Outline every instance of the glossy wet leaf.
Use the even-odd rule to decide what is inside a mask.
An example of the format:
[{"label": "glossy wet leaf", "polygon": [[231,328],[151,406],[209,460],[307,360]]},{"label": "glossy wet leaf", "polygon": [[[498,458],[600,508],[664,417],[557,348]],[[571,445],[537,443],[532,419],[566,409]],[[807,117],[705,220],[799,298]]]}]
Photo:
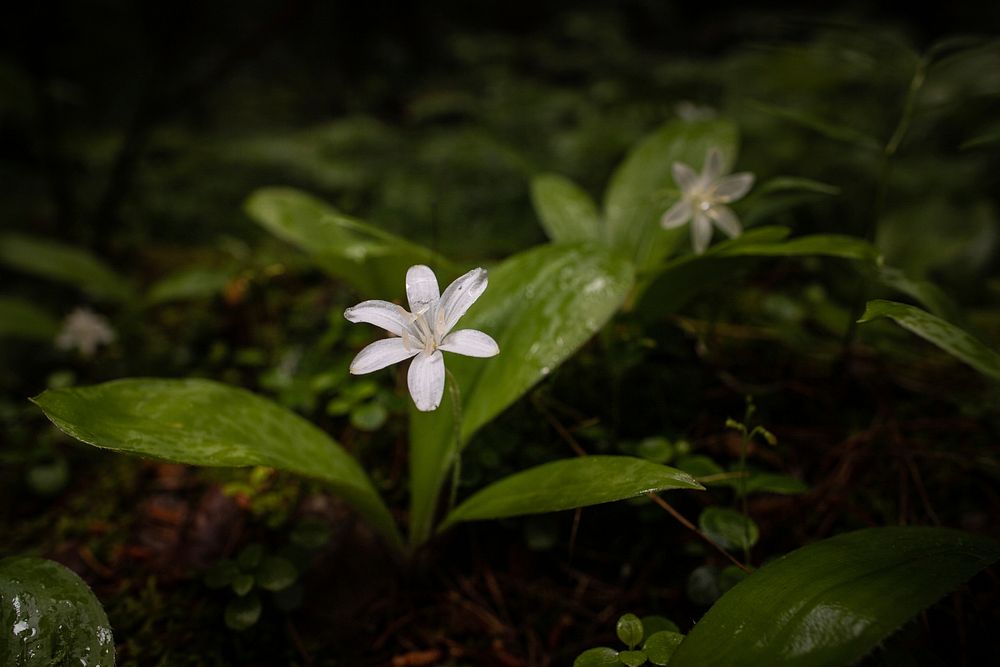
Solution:
[{"label": "glossy wet leaf", "polygon": [[55,317],[31,302],[17,297],[0,296],[0,338],[12,338],[41,341],[52,343],[56,337],[59,327],[59,323]]},{"label": "glossy wet leaf", "polygon": [[685,636],[675,631],[664,630],[654,633],[648,638],[643,647],[650,662],[655,665],[661,666],[668,665],[672,656],[684,638]]},{"label": "glossy wet leaf", "polygon": [[232,272],[228,271],[197,268],[179,270],[165,277],[150,287],[146,297],[147,302],[151,304],[158,304],[167,302],[209,298],[220,294],[232,278]]},{"label": "glossy wet leaf", "polygon": [[731,168],[735,160],[738,142],[738,131],[734,124],[725,119],[696,121],[672,120],[641,140],[629,153],[613,175],[606,194],[604,203],[607,243],[634,261],[639,270],[650,270],[681,244],[688,244],[689,232],[688,225],[668,232],[659,225],[660,218],[679,198],[679,190],[672,174],[672,163],[680,161],[700,171],[709,148],[717,148],[723,153],[726,171]]},{"label": "glossy wet leaf", "polygon": [[366,223],[341,214],[324,202],[306,193],[289,188],[266,188],[254,192],[244,205],[248,215],[275,235],[307,252],[328,273],[349,283],[366,296],[389,300],[402,296],[407,268],[415,264],[431,265],[444,285],[459,274],[458,268],[437,253]]},{"label": "glossy wet leaf", "polygon": [[930,342],[984,374],[996,380],[1000,380],[1000,354],[960,328],[915,306],[884,300],[874,300],[868,302],[866,309],[859,321],[863,323],[881,317],[888,317],[901,326]]},{"label": "glossy wet leaf", "polygon": [[0,560],[0,637],[0,663],[6,667],[49,667],[53,665],[87,665],[91,667],[112,667],[115,663],[115,645],[111,628],[103,608],[86,583],[70,570],[55,562],[35,557],[12,557]]},{"label": "glossy wet leaf", "polygon": [[50,390],[32,399],[60,429],[75,438],[98,447],[175,462],[207,466],[268,466],[323,480],[355,506],[392,544],[400,542],[392,517],[359,464],[332,439],[302,417],[250,392],[208,380],[127,379],[86,387]]},{"label": "glossy wet leaf", "polygon": [[670,663],[671,667],[755,667],[759,665],[781,665],[785,667],[841,667],[854,663],[908,619],[949,592],[983,568],[1000,559],[1000,544],[989,539],[949,529],[889,527],[856,531],[808,545],[762,567],[724,595],[695,626],[677,650]]},{"label": "glossy wet leaf", "polygon": [[[473,434],[561,364],[603,326],[620,307],[633,283],[633,270],[629,263],[594,245],[559,245],[541,246],[516,255],[489,270],[489,288],[458,323],[457,328],[480,329],[495,338],[501,354],[488,360],[451,354],[446,355],[446,365],[457,382],[462,402],[461,440],[464,445]],[[411,410],[411,489],[412,493],[411,532],[418,541],[428,538],[431,531],[431,519],[437,496],[451,463],[454,449],[453,406],[450,391],[446,389],[442,405],[430,414]]]},{"label": "glossy wet leaf", "polygon": [[623,664],[618,658],[618,651],[605,647],[598,647],[585,651],[577,657],[573,664],[573,667],[619,667]]},{"label": "glossy wet leaf", "polygon": [[46,239],[16,234],[0,235],[0,264],[18,271],[75,287],[96,299],[117,300],[128,300],[133,294],[133,289],[128,280],[114,271],[102,261],[85,250]]},{"label": "glossy wet leaf", "polygon": [[696,481],[684,472],[637,458],[621,456],[588,456],[547,463],[507,477],[484,488],[463,502],[448,515],[442,527],[461,521],[492,519],[562,510],[631,498],[647,493],[672,489],[702,489]]},{"label": "glossy wet leaf", "polygon": [[531,186],[532,200],[539,219],[548,236],[553,242],[568,243],[588,241],[599,241],[603,235],[603,225],[596,205],[591,197],[578,186],[567,178],[554,174],[543,174],[533,180]]},{"label": "glossy wet leaf", "polygon": [[636,615],[629,613],[621,616],[618,620],[616,626],[616,633],[620,641],[632,649],[642,641],[644,634],[644,630],[642,622]]},{"label": "glossy wet leaf", "polygon": [[699,526],[703,532],[722,547],[728,549],[749,549],[759,540],[759,531],[756,523],[736,510],[727,508],[709,507],[702,511],[699,517]]}]

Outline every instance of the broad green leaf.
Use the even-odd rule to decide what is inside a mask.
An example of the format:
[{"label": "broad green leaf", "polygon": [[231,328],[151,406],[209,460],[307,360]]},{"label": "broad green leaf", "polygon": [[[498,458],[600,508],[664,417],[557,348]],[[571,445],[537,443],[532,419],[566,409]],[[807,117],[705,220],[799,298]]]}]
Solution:
[{"label": "broad green leaf", "polygon": [[548,236],[553,242],[566,243],[601,240],[603,233],[600,215],[592,198],[578,186],[567,178],[554,174],[544,174],[534,178],[531,185],[532,199],[541,223]]},{"label": "broad green leaf", "polygon": [[400,539],[392,517],[359,464],[332,439],[302,417],[250,392],[208,380],[125,379],[87,387],[49,390],[32,399],[57,427],[76,439],[95,446],[180,463],[207,466],[268,466],[323,480],[354,505],[391,544],[400,545]]},{"label": "broad green leaf", "polygon": [[678,199],[679,191],[672,175],[673,162],[683,162],[700,172],[709,148],[716,147],[722,152],[726,169],[731,168],[735,160],[738,142],[738,131],[734,124],[725,120],[682,121],[676,120],[667,123],[641,141],[629,153],[613,175],[605,197],[605,214],[607,243],[631,259],[641,272],[657,265],[682,242],[687,242],[689,232],[688,225],[668,232],[659,225],[660,216]]},{"label": "broad green leaf", "polygon": [[212,297],[222,292],[232,277],[232,272],[228,271],[198,268],[191,268],[178,271],[167,276],[150,287],[146,299],[151,304],[158,304],[173,301],[195,299]]},{"label": "broad green leaf", "polygon": [[699,515],[699,526],[704,533],[725,549],[749,549],[759,540],[759,531],[756,523],[739,512],[728,508],[708,507]]},{"label": "broad green leaf", "polygon": [[17,234],[8,234],[0,237],[0,263],[18,271],[75,287],[96,299],[117,300],[128,300],[133,294],[133,288],[125,278],[116,273],[103,262],[86,251],[78,248],[44,239]]},{"label": "broad green leaf", "polygon": [[296,581],[298,573],[294,565],[285,558],[277,556],[268,556],[263,559],[256,571],[255,578],[257,585],[265,590],[274,591],[285,589]]},{"label": "broad green leaf", "polygon": [[607,647],[599,647],[585,651],[577,657],[573,664],[573,667],[621,667],[622,663],[618,658],[618,651]]},{"label": "broad green leaf", "polygon": [[226,626],[236,631],[243,631],[253,626],[258,621],[262,611],[262,605],[258,594],[234,598],[227,604],[224,614]]},{"label": "broad green leaf", "polygon": [[58,321],[48,313],[33,303],[17,297],[0,296],[0,338],[14,338],[52,342],[56,336],[59,326]]},{"label": "broad green leaf", "polygon": [[[496,358],[482,359],[446,354],[446,365],[456,381],[462,401],[460,439],[462,446],[479,429],[545,377],[589,339],[619,309],[633,283],[632,265],[595,245],[558,245],[541,246],[513,256],[490,271],[488,289],[455,328],[480,329],[497,340],[501,353]],[[437,496],[455,453],[454,411],[449,390],[437,411],[426,414],[411,410],[411,534],[418,543],[429,536]]]},{"label": "broad green leaf", "polygon": [[341,214],[322,201],[305,193],[289,188],[264,188],[253,193],[244,206],[250,217],[277,236],[310,254],[322,268],[332,275],[349,283],[365,295],[385,299],[402,294],[407,269],[414,264],[426,264],[434,268],[443,280],[458,275],[457,267],[437,253],[370,225]]},{"label": "broad green leaf", "polygon": [[884,300],[874,300],[868,302],[866,309],[859,322],[864,323],[880,317],[888,317],[907,329],[944,350],[982,373],[996,380],[1000,380],[1000,355],[965,331],[950,323],[915,306]]},{"label": "broad green leaf", "polygon": [[618,657],[619,661],[627,667],[640,667],[647,662],[647,656],[644,650],[627,650],[619,652]]},{"label": "broad green leaf", "polygon": [[679,470],[640,459],[622,456],[588,456],[547,463],[510,476],[488,486],[471,496],[452,511],[442,525],[442,529],[456,522],[492,519],[563,510],[626,499],[652,492],[673,489],[704,489],[691,476]]},{"label": "broad green leaf", "polygon": [[808,545],[762,567],[722,596],[695,626],[671,658],[670,667],[755,667],[761,665],[781,665],[785,667],[840,667],[854,663],[909,618],[1000,557],[1000,545],[990,539],[953,530],[938,528],[886,527],[856,531]]},{"label": "broad green leaf", "polygon": [[111,628],[103,608],[86,583],[70,570],[55,562],[35,557],[10,557],[0,561],[0,637],[0,663],[7,667],[49,667],[53,665],[87,665],[91,667],[112,667],[115,663],[115,646]]},{"label": "broad green leaf", "polygon": [[665,631],[669,631],[675,633],[679,632],[678,626],[672,621],[665,617],[656,615],[645,616],[641,619],[645,636],[648,638],[655,634]]},{"label": "broad green leaf", "polygon": [[872,262],[878,261],[879,255],[877,249],[865,240],[845,235],[811,235],[783,240],[786,229],[779,227],[766,227],[750,230],[738,238],[724,241],[711,247],[702,255],[689,254],[662,265],[657,271],[643,297],[643,305],[656,309],[659,314],[672,312],[681,307],[698,292],[711,289],[736,280],[739,275],[756,264],[755,258],[771,257],[826,256]]}]

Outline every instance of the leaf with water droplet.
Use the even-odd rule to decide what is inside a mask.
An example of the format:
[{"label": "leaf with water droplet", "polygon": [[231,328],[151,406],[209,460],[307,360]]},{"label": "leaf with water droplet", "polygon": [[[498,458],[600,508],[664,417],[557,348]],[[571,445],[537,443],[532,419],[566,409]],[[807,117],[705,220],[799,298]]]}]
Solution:
[{"label": "leaf with water droplet", "polygon": [[670,660],[670,667],[756,667],[760,665],[807,665],[811,667],[839,667],[854,663],[912,616],[1000,557],[1000,544],[988,538],[943,528],[888,527],[861,530],[813,543],[763,566],[722,596],[689,633]]},{"label": "leaf with water droplet", "polygon": [[87,665],[91,667],[113,667],[115,663],[115,644],[107,617],[100,603],[83,580],[70,570],[55,562],[33,557],[12,557],[0,560],[0,636],[8,638],[0,642],[0,663],[6,667],[50,667],[54,665]]},{"label": "leaf with water droplet", "polygon": [[125,379],[92,386],[50,390],[32,399],[58,428],[77,439],[95,446],[180,463],[208,466],[264,466],[282,469],[326,482],[356,507],[393,546],[402,544],[394,520],[361,466],[330,437],[300,416],[264,398],[241,389],[206,380]]},{"label": "leaf with water droplet", "polygon": [[1000,355],[967,332],[955,325],[914,306],[885,300],[873,300],[868,302],[865,312],[858,321],[864,323],[880,317],[886,317],[971,366],[981,373],[995,380],[1000,380]]},{"label": "leaf with water droplet", "polygon": [[637,645],[642,641],[644,628],[640,619],[634,614],[628,613],[621,616],[618,620],[616,626],[616,633],[619,639],[631,649]]},{"label": "leaf with water droplet", "polygon": [[675,631],[664,630],[651,635],[647,640],[643,647],[650,662],[655,665],[662,666],[668,665],[672,656],[684,638],[685,636]]}]

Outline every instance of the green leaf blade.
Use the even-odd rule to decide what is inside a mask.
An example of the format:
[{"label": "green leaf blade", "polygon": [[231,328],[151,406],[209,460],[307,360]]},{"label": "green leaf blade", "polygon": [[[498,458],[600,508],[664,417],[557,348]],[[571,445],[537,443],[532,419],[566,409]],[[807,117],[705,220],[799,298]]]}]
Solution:
[{"label": "green leaf blade", "polygon": [[134,292],[131,284],[99,259],[82,249],[45,239],[16,234],[7,234],[0,237],[0,264],[28,274],[76,287],[94,298],[115,301],[124,301],[130,299]]},{"label": "green leaf blade", "polygon": [[28,340],[53,342],[59,329],[59,323],[54,317],[31,302],[17,297],[0,296],[0,338],[15,338]]},{"label": "green leaf blade", "polygon": [[533,179],[531,186],[532,199],[541,223],[552,242],[569,243],[600,240],[602,233],[602,225],[597,207],[589,195],[567,178],[554,174],[544,174]]},{"label": "green leaf blade", "polygon": [[1000,380],[1000,355],[996,352],[962,329],[917,307],[901,303],[884,300],[873,300],[868,302],[866,309],[859,322],[864,323],[882,317],[891,319],[901,326],[930,342],[994,380]]},{"label": "green leaf blade", "polygon": [[58,428],[78,440],[102,448],[164,460],[200,466],[269,466],[325,481],[353,504],[392,545],[401,543],[392,517],[359,464],[331,438],[302,417],[250,392],[207,380],[125,379],[87,387],[49,390],[32,399]]},{"label": "green leaf blade", "polygon": [[458,267],[437,253],[373,226],[341,214],[319,199],[293,188],[274,188],[257,189],[244,204],[247,214],[265,229],[309,254],[327,273],[352,285],[367,297],[386,298],[402,293],[407,268],[416,264],[426,264],[435,269],[442,278],[458,276]]},{"label": "green leaf blade", "polygon": [[640,459],[623,456],[588,456],[547,463],[510,476],[484,488],[456,507],[445,520],[441,528],[457,522],[493,519],[564,510],[625,499],[655,492],[673,489],[704,489],[692,477],[679,470]]},{"label": "green leaf blade", "polygon": [[103,608],[86,583],[70,570],[55,562],[33,557],[12,557],[0,560],[0,633],[5,639],[0,644],[0,664],[11,667],[49,667],[55,664],[88,665],[94,667],[113,667],[115,663],[115,646],[111,628]]},{"label": "green leaf blade", "polygon": [[671,667],[747,667],[772,664],[788,667],[841,667],[856,661],[909,618],[1000,557],[1000,545],[990,539],[948,529],[891,527],[867,529],[841,535],[801,548],[759,569],[722,596],[687,636],[670,660]]}]

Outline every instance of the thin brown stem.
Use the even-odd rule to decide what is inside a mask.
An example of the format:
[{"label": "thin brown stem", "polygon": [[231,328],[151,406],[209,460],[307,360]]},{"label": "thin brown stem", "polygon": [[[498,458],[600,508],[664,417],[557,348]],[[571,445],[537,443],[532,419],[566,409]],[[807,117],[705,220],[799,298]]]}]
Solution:
[{"label": "thin brown stem", "polygon": [[724,556],[737,567],[745,573],[749,574],[753,571],[738,560],[683,516],[665,500],[654,493],[646,494],[657,504],[666,511],[685,527],[693,532]]}]

